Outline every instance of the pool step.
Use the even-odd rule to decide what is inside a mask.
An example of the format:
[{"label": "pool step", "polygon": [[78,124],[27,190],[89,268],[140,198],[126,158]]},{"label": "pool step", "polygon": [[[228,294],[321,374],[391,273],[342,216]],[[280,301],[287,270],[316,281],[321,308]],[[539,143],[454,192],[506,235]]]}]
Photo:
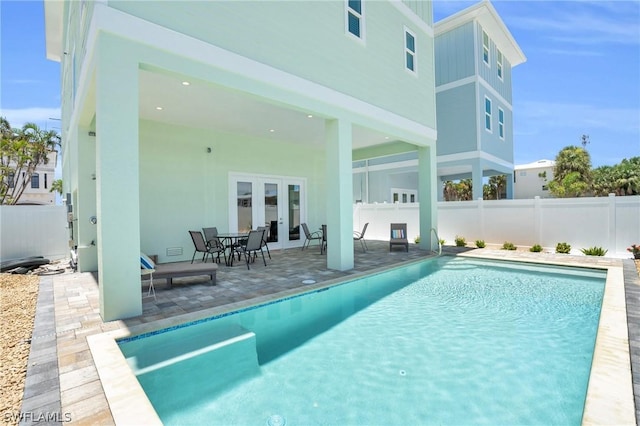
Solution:
[{"label": "pool step", "polygon": [[[145,375],[160,369],[165,369],[176,364],[193,364],[193,359],[198,359],[197,364],[208,363],[225,364],[229,368],[237,368],[244,370],[248,367],[252,369],[258,366],[255,334],[238,325],[232,324],[203,333],[199,335],[181,336],[180,341],[168,342],[165,338],[146,345],[145,349],[137,354],[137,366],[132,366],[137,376]],[[139,357],[143,356],[144,360]]]}]

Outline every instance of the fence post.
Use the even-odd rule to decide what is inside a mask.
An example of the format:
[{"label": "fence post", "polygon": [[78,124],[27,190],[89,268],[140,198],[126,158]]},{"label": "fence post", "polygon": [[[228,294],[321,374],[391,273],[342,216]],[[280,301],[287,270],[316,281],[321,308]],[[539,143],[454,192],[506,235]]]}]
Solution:
[{"label": "fence post", "polygon": [[540,196],[534,196],[534,233],[536,240],[533,244],[542,244],[542,228],[541,224],[542,220],[541,213]]},{"label": "fence post", "polygon": [[608,196],[609,205],[608,216],[608,245],[607,249],[612,253],[616,253],[616,197],[614,193],[609,193]]},{"label": "fence post", "polygon": [[480,224],[479,237],[480,241],[485,239],[485,226],[486,228],[485,219],[485,214],[483,202],[483,199],[484,198],[480,197],[477,199],[478,203],[478,215],[480,219]]}]

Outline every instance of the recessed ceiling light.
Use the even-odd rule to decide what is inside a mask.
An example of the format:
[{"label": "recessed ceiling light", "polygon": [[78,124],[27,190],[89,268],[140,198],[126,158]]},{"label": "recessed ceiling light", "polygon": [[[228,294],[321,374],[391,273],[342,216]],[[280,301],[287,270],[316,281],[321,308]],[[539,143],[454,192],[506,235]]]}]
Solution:
[{"label": "recessed ceiling light", "polygon": [[275,133],[275,129],[270,129],[269,132],[273,133],[274,131]]},{"label": "recessed ceiling light", "polygon": [[387,140],[390,138],[387,136],[385,136],[385,139]]},{"label": "recessed ceiling light", "polygon": [[309,114],[306,116],[309,118],[313,118],[313,115]]},{"label": "recessed ceiling light", "polygon": [[157,105],[156,110],[160,110],[158,111],[163,110],[163,107],[159,106],[158,106]]},{"label": "recessed ceiling light", "polygon": [[183,81],[182,84],[182,85],[187,86],[191,85],[189,84],[191,83],[187,81]]}]

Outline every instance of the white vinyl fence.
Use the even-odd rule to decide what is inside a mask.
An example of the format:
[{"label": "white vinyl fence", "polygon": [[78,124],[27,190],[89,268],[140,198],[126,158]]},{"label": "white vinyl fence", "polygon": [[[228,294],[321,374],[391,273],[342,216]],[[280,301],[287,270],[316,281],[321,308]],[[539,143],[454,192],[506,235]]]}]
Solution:
[{"label": "white vinyl fence", "polygon": [[[483,240],[488,244],[502,244],[507,241],[519,246],[531,246],[537,243],[549,250],[554,250],[558,242],[568,242],[572,247],[572,253],[579,254],[582,248],[597,246],[607,249],[610,256],[631,257],[626,248],[633,244],[640,244],[640,196],[618,197],[612,195],[608,197],[555,199],[504,200],[453,202],[438,202],[438,235],[449,244],[453,244],[456,236],[464,237],[471,245],[476,240]],[[417,204],[355,204],[354,209],[354,229],[360,230],[365,223],[369,222],[366,238],[377,240],[389,240],[389,223],[394,222],[407,223],[407,230],[410,241],[419,234],[419,208]]]},{"label": "white vinyl fence", "polygon": [[33,256],[42,256],[51,260],[63,259],[69,256],[69,230],[67,226],[67,220],[66,206],[48,206],[24,205],[12,206],[0,205],[0,260],[4,261]]}]

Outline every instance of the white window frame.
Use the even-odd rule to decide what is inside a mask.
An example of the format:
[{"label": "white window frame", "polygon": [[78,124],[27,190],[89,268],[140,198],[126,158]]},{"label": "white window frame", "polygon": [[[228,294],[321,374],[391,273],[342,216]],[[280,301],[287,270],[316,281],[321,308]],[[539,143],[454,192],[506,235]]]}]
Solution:
[{"label": "white window frame", "polygon": [[[404,57],[405,69],[412,74],[417,75],[417,38],[414,32],[404,26],[404,33],[403,31],[404,39]],[[414,46],[413,50],[409,49],[407,42],[407,35],[409,35],[413,38]],[[413,60],[413,69],[409,68],[409,65],[407,59],[407,55],[412,56]]]},{"label": "white window frame", "polygon": [[500,139],[504,140],[505,138],[504,114],[504,110],[502,108],[498,107],[498,113],[499,135]]},{"label": "white window frame", "polygon": [[[490,67],[490,39],[487,33],[483,30],[482,29],[482,34],[483,56],[483,61],[486,65]],[[485,44],[485,37],[487,41],[487,42],[486,46]],[[486,60],[485,57],[485,51],[486,53]]]},{"label": "white window frame", "polygon": [[498,77],[502,82],[504,77],[503,58],[503,54],[499,49],[495,49],[497,50],[497,73]]},{"label": "white window frame", "polygon": [[[485,126],[485,130],[489,132],[490,133],[492,133],[492,100],[486,96],[484,98]],[[487,111],[487,100],[489,103],[489,111]],[[487,124],[488,122],[489,126],[487,128]],[[488,117],[488,121],[487,123],[487,119]]]},{"label": "white window frame", "polygon": [[[349,4],[349,0],[345,0],[345,33],[350,37],[354,39],[364,43],[365,39],[365,27],[364,23],[365,11],[365,0],[360,0],[361,11],[357,12],[355,9],[351,8]],[[360,34],[359,36],[353,33],[349,30],[349,16],[352,15],[358,19],[359,23]]]}]

